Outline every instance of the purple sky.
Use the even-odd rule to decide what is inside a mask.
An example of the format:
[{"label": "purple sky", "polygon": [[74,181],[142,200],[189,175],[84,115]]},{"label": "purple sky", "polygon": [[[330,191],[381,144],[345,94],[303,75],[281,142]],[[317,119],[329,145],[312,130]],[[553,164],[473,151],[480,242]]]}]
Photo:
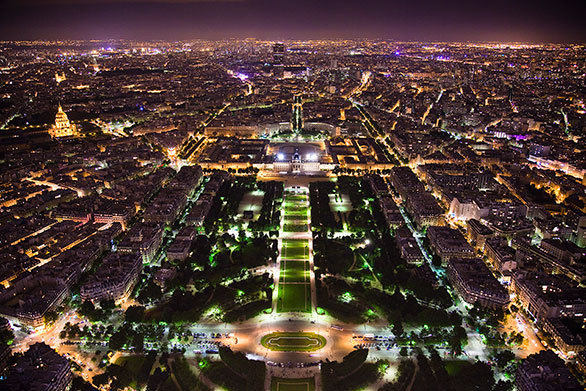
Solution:
[{"label": "purple sky", "polygon": [[584,0],[550,1],[545,4],[527,0],[494,0],[482,2],[471,0],[425,0],[421,1],[367,0],[354,1],[336,0],[299,0],[293,1],[271,0],[0,0],[0,40],[19,39],[162,39],[175,40],[199,38],[229,38],[252,37],[267,39],[355,38],[378,38],[399,40],[462,41],[586,42],[586,24],[584,20]]}]

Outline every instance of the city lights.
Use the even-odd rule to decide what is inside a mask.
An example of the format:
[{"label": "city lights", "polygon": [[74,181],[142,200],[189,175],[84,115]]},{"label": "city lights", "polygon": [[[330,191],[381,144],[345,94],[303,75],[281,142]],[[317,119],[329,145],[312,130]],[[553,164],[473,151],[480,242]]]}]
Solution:
[{"label": "city lights", "polygon": [[[586,229],[584,44],[557,44],[440,42],[439,35],[425,42],[376,39],[217,39],[148,40],[0,41],[0,213],[0,390],[166,390],[213,389],[290,390],[500,390],[583,389],[586,352],[584,348]],[[196,10],[221,8],[227,13],[241,5],[184,1],[179,7],[157,2],[158,23],[145,23],[156,34],[176,8],[197,19]],[[360,12],[389,14],[388,4],[363,4]],[[228,31],[206,10],[218,36]],[[69,16],[73,5],[63,1],[56,9]],[[104,9],[100,0],[75,10]],[[108,1],[108,13],[129,6]],[[240,12],[250,24],[258,24],[253,14]],[[308,11],[296,16],[301,21],[315,17]],[[150,1],[136,0],[130,8],[140,8]],[[350,25],[352,32],[362,19],[359,14]],[[442,15],[442,30],[453,24]],[[27,37],[39,29],[28,23]],[[327,15],[335,20],[344,9]],[[192,37],[201,26],[193,21]],[[135,22],[125,11],[129,27]]]}]

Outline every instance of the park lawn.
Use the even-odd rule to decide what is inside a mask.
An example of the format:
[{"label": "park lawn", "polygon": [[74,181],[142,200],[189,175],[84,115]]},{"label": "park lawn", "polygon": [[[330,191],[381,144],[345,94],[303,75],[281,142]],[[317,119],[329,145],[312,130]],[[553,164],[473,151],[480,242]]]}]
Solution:
[{"label": "park lawn", "polygon": [[308,197],[306,194],[287,194],[286,196],[286,200],[289,201],[306,201]]},{"label": "park lawn", "polygon": [[291,216],[300,217],[306,217],[308,214],[308,208],[304,207],[300,207],[296,206],[297,207],[285,207],[285,217],[293,217]]},{"label": "park lawn", "polygon": [[284,221],[284,225],[293,224],[307,224],[308,222],[308,220],[306,216],[285,216]]},{"label": "park lawn", "polygon": [[308,229],[308,224],[285,223],[283,229],[286,232],[306,232]]},{"label": "park lawn", "polygon": [[313,378],[295,379],[289,379],[273,378],[271,384],[271,391],[315,391],[315,382]]},{"label": "park lawn", "polygon": [[285,218],[304,218],[306,219],[308,214],[308,210],[309,209],[305,208],[301,210],[286,210],[285,213]]},{"label": "park lawn", "polygon": [[123,367],[127,370],[134,374],[138,373],[144,362],[146,361],[146,357],[142,356],[123,356],[116,359],[116,364]]},{"label": "park lawn", "polygon": [[309,208],[305,202],[286,202],[288,201],[284,202],[284,206],[286,213],[287,211],[298,212],[305,211]]},{"label": "park lawn", "polygon": [[282,243],[282,259],[309,259],[308,240],[302,239],[285,239]]},{"label": "park lawn", "polygon": [[281,281],[286,283],[293,282],[309,282],[309,261],[291,261],[281,260]]},{"label": "park lawn", "polygon": [[273,351],[304,352],[318,351],[325,346],[327,342],[325,337],[312,332],[274,332],[266,335],[261,338],[261,345],[266,348]]},{"label": "park lawn", "polygon": [[310,285],[298,283],[295,284],[279,283],[277,310],[279,312],[311,312],[311,302]]}]

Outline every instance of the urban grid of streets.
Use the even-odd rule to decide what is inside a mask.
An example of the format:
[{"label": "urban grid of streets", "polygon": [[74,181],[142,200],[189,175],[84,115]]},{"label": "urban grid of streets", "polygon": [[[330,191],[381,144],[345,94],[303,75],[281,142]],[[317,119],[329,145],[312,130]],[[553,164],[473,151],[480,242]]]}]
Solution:
[{"label": "urban grid of streets", "polygon": [[[202,347],[202,340],[212,343],[220,342],[235,350],[245,352],[252,358],[258,358],[270,363],[309,363],[327,360],[340,360],[358,345],[370,347],[369,360],[388,359],[395,362],[399,360],[402,346],[390,343],[395,337],[386,323],[382,320],[361,325],[346,324],[317,312],[316,286],[313,258],[313,240],[310,208],[307,196],[303,204],[307,209],[306,221],[296,216],[292,221],[306,225],[306,230],[295,232],[286,231],[283,226],[287,220],[286,206],[282,209],[278,239],[279,255],[275,264],[265,268],[275,278],[271,314],[262,314],[250,320],[232,323],[194,323],[188,328],[190,332],[207,335],[191,344],[179,344],[170,347],[184,348],[187,356],[194,364],[197,357],[208,354]],[[83,377],[88,380],[101,370],[95,362],[88,359],[94,349],[75,344],[66,344],[59,334],[66,323],[84,325],[89,322],[79,317],[74,310],[68,310],[48,329],[29,334],[18,331],[13,351],[24,352],[31,344],[43,341],[55,348],[60,354],[65,354],[81,366]],[[307,262],[309,267],[306,281],[297,284],[309,285],[309,297],[304,300],[310,307],[300,311],[283,309],[281,293],[287,283],[282,281],[283,270],[287,268],[283,264],[284,243],[292,240],[307,241],[307,259],[288,260],[292,262]],[[303,331],[314,332],[325,337],[327,341],[325,348],[311,353],[270,351],[260,345],[261,337],[276,331]],[[521,358],[544,349],[534,323],[520,311],[507,317],[501,330],[520,332],[524,338],[523,344],[513,349],[514,353]],[[368,102],[362,100],[362,95],[372,84],[374,76],[368,71],[362,73],[359,84],[341,97],[348,101],[361,114],[361,122],[378,142],[385,138],[368,111]],[[432,265],[432,257],[422,242],[426,234],[417,228],[402,205],[402,200],[396,194],[394,197],[406,225],[412,233],[420,250],[440,281],[454,299],[455,305],[447,310],[455,310],[464,317],[468,312],[468,308],[449,285],[444,283],[446,279],[443,270]],[[280,176],[271,171],[261,171],[256,175],[259,180],[279,180],[285,183],[285,202],[288,194],[307,194],[310,181],[334,179],[336,175],[329,172],[325,178],[306,177],[301,175],[291,176]],[[471,362],[489,359],[489,350],[478,331],[463,323],[469,341],[463,349],[463,357]],[[212,111],[203,122],[204,128],[232,107],[237,99],[254,94],[255,84],[250,79],[240,79],[246,90]],[[423,125],[431,111],[444,95],[443,87],[433,95],[421,117],[415,119]],[[165,257],[165,250],[174,237],[175,231],[166,240],[152,264],[159,266]],[[27,176],[24,180],[55,189],[61,188],[58,184]],[[318,373],[318,366],[295,371],[294,377],[314,376]],[[412,119],[412,115],[396,110],[399,105],[398,100],[396,105],[388,110],[399,118]],[[194,148],[188,155],[186,160],[197,161],[203,149]],[[269,375],[287,376],[288,372],[279,372],[279,368],[269,368]],[[113,364],[120,356],[133,354],[125,352],[117,352],[109,358]],[[462,225],[448,219],[451,227],[463,232]],[[450,350],[445,347],[437,347],[445,357],[450,357]],[[114,129],[111,133],[116,137],[126,137],[125,132]],[[131,299],[123,303],[122,310],[138,302]],[[114,324],[123,322],[116,314],[112,319]],[[293,112],[301,122],[301,110]],[[194,202],[200,193],[196,193],[189,201]],[[396,155],[394,148],[388,148],[388,153]],[[210,337],[219,333],[223,334],[221,338]],[[417,94],[423,93],[423,89],[419,88]],[[185,218],[187,208],[181,218]]]}]

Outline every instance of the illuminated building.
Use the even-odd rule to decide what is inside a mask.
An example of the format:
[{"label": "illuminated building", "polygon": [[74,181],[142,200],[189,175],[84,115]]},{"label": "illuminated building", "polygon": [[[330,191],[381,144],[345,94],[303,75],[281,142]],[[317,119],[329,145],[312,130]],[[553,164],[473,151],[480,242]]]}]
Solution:
[{"label": "illuminated building", "polygon": [[54,126],[49,129],[49,133],[52,138],[78,136],[77,128],[75,124],[71,124],[66,113],[62,109],[61,105],[59,105],[57,114],[56,114]]},{"label": "illuminated building", "polygon": [[302,158],[299,148],[295,148],[293,154],[284,152],[288,147],[281,148],[279,153],[277,153],[273,165],[274,172],[285,173],[316,173],[320,171],[319,155],[317,152],[317,148],[313,148],[309,145],[306,149],[313,152],[307,153],[306,154],[305,158]]},{"label": "illuminated building", "polygon": [[545,390],[543,391],[556,390],[566,390],[570,391],[583,389],[565,365],[563,361],[550,350],[545,350],[527,357],[518,368],[516,375],[516,385],[518,390],[522,391]]},{"label": "illuminated building", "polygon": [[55,80],[57,83],[57,84],[61,83],[61,82],[66,80],[66,77],[64,72],[63,71],[60,75],[57,71],[55,74]]},{"label": "illuminated building", "polygon": [[448,260],[447,265],[447,276],[455,289],[468,304],[476,304],[488,309],[504,308],[509,302],[509,296],[506,290],[492,274],[481,259],[477,258],[463,258],[453,257]]},{"label": "illuminated building", "polygon": [[42,342],[30,346],[29,350],[25,353],[15,366],[11,367],[7,379],[6,383],[2,384],[3,389],[18,391],[24,390],[33,391],[64,391],[70,389],[72,381],[71,364],[68,359],[60,355],[48,345]]},{"label": "illuminated building", "polygon": [[98,269],[80,289],[80,295],[83,300],[90,300],[94,302],[111,299],[118,302],[123,301],[129,296],[139,279],[140,274],[142,270],[142,258],[137,254],[121,254],[113,253],[106,257]]}]

